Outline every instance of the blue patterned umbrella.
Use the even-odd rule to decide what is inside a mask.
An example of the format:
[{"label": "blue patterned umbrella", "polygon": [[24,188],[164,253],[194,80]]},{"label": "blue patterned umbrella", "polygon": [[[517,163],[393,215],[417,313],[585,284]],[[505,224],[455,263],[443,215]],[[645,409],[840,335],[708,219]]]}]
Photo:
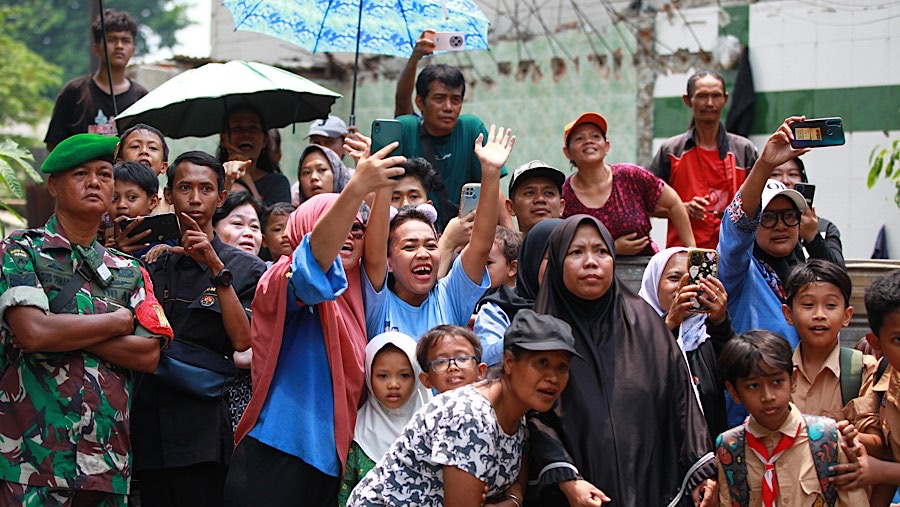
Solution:
[{"label": "blue patterned umbrella", "polygon": [[276,37],[313,52],[355,52],[353,95],[351,106],[351,123],[354,119],[356,79],[359,53],[407,57],[411,55],[418,36],[426,29],[433,29],[439,32],[464,32],[466,49],[487,49],[487,34],[489,21],[472,0],[224,0],[224,5],[232,12],[236,30],[252,31]]}]

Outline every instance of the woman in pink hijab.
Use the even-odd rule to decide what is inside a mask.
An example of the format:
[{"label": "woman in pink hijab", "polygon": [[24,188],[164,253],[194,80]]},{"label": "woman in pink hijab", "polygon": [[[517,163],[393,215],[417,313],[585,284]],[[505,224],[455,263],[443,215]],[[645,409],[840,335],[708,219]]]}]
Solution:
[{"label": "woman in pink hijab", "polygon": [[395,166],[405,161],[404,157],[384,157],[397,146],[393,144],[370,156],[367,149],[358,163],[356,173],[340,194],[321,194],[309,199],[290,215],[287,226],[293,254],[282,258],[261,277],[253,302],[252,337],[253,358],[252,365],[253,396],[235,432],[237,443],[225,488],[226,505],[295,505],[301,498],[304,505],[336,506],[339,486],[353,434],[359,401],[363,392],[366,338],[359,263],[366,229],[357,210],[367,194],[394,185],[404,169]]}]

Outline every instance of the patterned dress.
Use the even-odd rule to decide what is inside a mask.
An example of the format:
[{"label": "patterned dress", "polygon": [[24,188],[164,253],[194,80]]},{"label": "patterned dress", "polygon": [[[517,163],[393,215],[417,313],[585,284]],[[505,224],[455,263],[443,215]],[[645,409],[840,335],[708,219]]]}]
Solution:
[{"label": "patterned dress", "polygon": [[441,394],[419,410],[387,453],[350,494],[347,506],[413,505],[423,507],[444,505],[443,466],[454,466],[476,477],[488,486],[487,498],[503,493],[518,478],[525,434],[524,419],[515,434],[509,435],[502,430],[490,402],[472,385]]},{"label": "patterned dress", "polygon": [[[39,499],[28,497],[44,505],[56,502],[59,490],[81,489],[124,495],[128,493],[131,468],[131,447],[129,435],[129,409],[133,386],[133,373],[85,351],[23,353],[12,345],[12,334],[5,321],[0,334],[0,480],[8,482],[14,491],[23,491],[22,485],[44,491]],[[30,306],[49,311],[49,303],[72,278],[75,266],[84,262],[77,248],[57,231],[59,225],[54,214],[44,228],[14,232],[0,244],[2,271],[0,278],[0,315],[12,306]],[[114,305],[130,308],[137,313],[137,325],[134,334],[160,339],[163,346],[171,337],[171,330],[155,297],[149,277],[136,260],[118,252],[106,250],[101,261],[113,274],[113,283],[105,290],[96,283],[85,284],[59,313],[98,314],[113,311]],[[159,336],[161,328],[169,336]]]}]

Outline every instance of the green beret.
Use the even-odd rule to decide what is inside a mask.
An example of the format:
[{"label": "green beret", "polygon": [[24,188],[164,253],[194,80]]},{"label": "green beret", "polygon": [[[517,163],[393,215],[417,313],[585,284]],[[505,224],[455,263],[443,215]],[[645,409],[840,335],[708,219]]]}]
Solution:
[{"label": "green beret", "polygon": [[118,141],[117,137],[106,136],[95,134],[84,133],[72,136],[59,143],[49,154],[41,166],[41,172],[47,174],[55,173],[67,170],[89,161],[98,159],[112,162]]}]

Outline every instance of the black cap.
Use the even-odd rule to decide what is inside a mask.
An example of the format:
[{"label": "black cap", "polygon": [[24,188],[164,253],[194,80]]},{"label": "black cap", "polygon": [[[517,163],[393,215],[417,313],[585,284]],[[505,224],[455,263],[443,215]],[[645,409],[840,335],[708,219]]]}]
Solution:
[{"label": "black cap", "polygon": [[504,347],[515,346],[531,351],[540,351],[563,350],[568,352],[577,357],[584,359],[575,349],[575,341],[569,324],[555,317],[548,315],[540,315],[531,310],[524,309],[517,312],[512,322],[504,335]]},{"label": "black cap", "polygon": [[508,198],[513,199],[515,190],[522,181],[535,177],[543,177],[552,181],[557,187],[560,192],[562,192],[562,187],[566,177],[565,173],[555,168],[540,160],[533,160],[516,168],[512,176],[509,181],[508,192]]}]

